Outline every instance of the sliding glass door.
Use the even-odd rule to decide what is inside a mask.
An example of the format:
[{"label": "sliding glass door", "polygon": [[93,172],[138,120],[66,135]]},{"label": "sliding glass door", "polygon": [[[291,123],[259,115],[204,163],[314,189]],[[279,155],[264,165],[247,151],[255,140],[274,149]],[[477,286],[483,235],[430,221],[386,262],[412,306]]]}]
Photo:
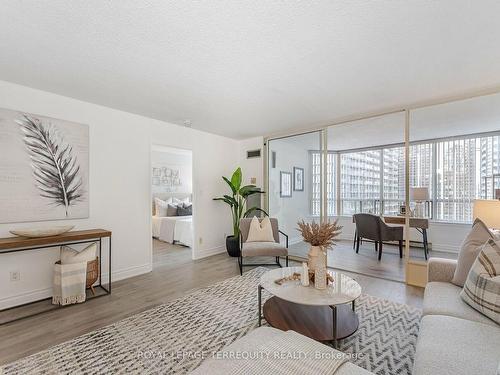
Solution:
[{"label": "sliding glass door", "polygon": [[307,257],[308,247],[302,240],[297,229],[297,222],[301,220],[307,222],[320,221],[322,210],[322,170],[321,131],[269,140],[267,144],[268,156],[268,185],[267,189],[268,195],[268,211],[270,216],[278,218],[279,228],[289,236],[289,254],[302,258]]},{"label": "sliding glass door", "polygon": [[[405,207],[405,159],[404,155],[405,145],[405,112],[396,113],[354,121],[328,127],[327,132],[327,153],[329,157],[327,168],[334,182],[328,192],[328,207],[332,208],[328,213],[328,220],[338,220],[343,227],[342,234],[336,246],[328,252],[329,264],[333,267],[360,273],[403,281],[405,276],[404,245]],[[400,235],[395,237],[389,234],[380,239],[373,236],[379,225],[398,226]],[[355,217],[359,217],[359,222],[355,222]],[[382,231],[384,235],[388,232]]]},{"label": "sliding glass door", "polygon": [[[402,281],[415,285],[426,285],[428,257],[456,258],[462,242],[476,217],[488,219],[487,215],[475,210],[475,201],[500,199],[500,93],[460,100],[398,111],[330,126],[321,130],[305,134],[268,140],[268,206],[270,215],[278,218],[282,229],[290,235],[290,254],[303,258],[307,256],[308,246],[302,242],[296,227],[297,220],[338,220],[343,229],[335,247],[328,251],[328,265],[340,269]],[[399,234],[376,239],[356,222],[357,214],[367,214],[388,232],[395,231]],[[489,226],[499,230],[500,224],[488,222]],[[400,239],[403,239],[403,258],[400,253]],[[477,202],[482,205],[489,202]]]}]

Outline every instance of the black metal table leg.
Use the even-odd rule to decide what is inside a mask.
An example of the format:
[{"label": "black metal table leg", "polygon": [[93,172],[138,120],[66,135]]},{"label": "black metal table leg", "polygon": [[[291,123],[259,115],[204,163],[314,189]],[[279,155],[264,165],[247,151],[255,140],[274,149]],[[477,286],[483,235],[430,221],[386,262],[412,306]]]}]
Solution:
[{"label": "black metal table leg", "polygon": [[427,235],[427,231],[424,227],[422,230],[423,242],[424,248],[424,252],[425,260],[427,260],[428,254],[428,244]]},{"label": "black metal table leg", "polygon": [[261,285],[258,285],[258,325],[260,328],[261,324],[261,317],[262,319],[261,310],[261,295],[262,289]]},{"label": "black metal table leg", "polygon": [[111,263],[112,245],[112,240],[110,235],[109,240],[109,285],[108,290],[109,294],[111,294],[112,278],[112,267]]},{"label": "black metal table leg", "polygon": [[353,300],[352,303],[352,311],[355,312],[355,300]]},{"label": "black metal table leg", "polygon": [[332,323],[333,345],[336,349],[337,347],[337,310],[335,305],[329,307],[333,308],[332,309]]}]

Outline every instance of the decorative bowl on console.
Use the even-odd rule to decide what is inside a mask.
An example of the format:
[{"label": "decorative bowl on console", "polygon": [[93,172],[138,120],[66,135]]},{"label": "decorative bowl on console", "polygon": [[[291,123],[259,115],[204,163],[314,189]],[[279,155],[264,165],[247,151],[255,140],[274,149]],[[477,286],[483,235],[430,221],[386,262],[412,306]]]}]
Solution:
[{"label": "decorative bowl on console", "polygon": [[30,228],[11,230],[10,233],[17,236],[23,237],[34,238],[45,237],[56,236],[67,232],[73,229],[74,227],[72,224],[67,226],[58,226],[39,228]]}]

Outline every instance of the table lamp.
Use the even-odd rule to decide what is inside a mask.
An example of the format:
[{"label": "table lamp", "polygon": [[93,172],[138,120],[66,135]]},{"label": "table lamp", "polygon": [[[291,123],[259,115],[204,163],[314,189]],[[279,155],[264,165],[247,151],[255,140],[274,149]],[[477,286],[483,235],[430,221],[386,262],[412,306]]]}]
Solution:
[{"label": "table lamp", "polygon": [[474,220],[478,218],[485,223],[488,228],[496,229],[500,229],[500,200],[474,200],[473,207],[473,216]]},{"label": "table lamp", "polygon": [[410,201],[412,201],[416,202],[415,211],[415,216],[418,217],[423,217],[424,215],[423,202],[425,202],[429,200],[429,191],[428,187],[410,187]]}]

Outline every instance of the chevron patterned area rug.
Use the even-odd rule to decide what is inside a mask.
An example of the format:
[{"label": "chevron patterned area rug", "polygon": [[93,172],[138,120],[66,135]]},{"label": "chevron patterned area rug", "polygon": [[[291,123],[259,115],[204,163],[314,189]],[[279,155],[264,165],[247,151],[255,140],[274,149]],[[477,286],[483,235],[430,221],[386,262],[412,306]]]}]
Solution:
[{"label": "chevron patterned area rug", "polygon": [[[130,373],[177,374],[187,373],[197,367],[203,359],[257,327],[257,287],[259,278],[267,269],[260,267],[227,280],[192,292],[181,298],[151,309],[4,366],[0,371],[6,374],[37,374]],[[410,374],[412,366],[421,313],[419,309],[364,295],[359,300],[356,307],[360,322],[358,332],[340,343],[340,351],[356,354],[352,362],[376,374]]]}]

